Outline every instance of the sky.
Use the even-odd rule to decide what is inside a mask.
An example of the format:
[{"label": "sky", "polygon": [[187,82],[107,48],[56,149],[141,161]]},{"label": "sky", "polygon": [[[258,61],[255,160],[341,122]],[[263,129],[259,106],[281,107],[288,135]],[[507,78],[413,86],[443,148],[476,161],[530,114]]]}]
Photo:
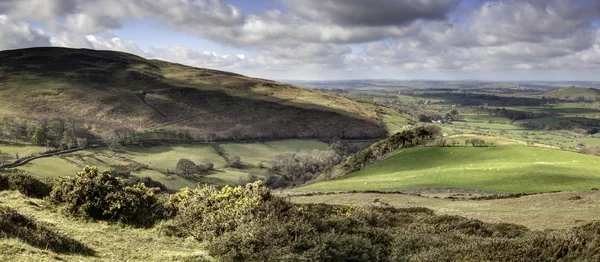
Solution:
[{"label": "sky", "polygon": [[45,46],[53,46],[123,51],[152,59],[159,59],[199,67],[230,71],[250,76],[273,79],[305,80],[382,79],[482,80],[501,81],[539,80],[600,81],[600,0],[0,0],[0,50]]}]

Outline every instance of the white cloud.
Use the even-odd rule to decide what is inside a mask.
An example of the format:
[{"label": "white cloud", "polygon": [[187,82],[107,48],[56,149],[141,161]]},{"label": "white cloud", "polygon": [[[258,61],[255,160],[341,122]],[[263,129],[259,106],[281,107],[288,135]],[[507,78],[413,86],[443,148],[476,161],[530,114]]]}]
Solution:
[{"label": "white cloud", "polygon": [[0,15],[0,50],[7,49],[12,49],[42,46],[50,46],[50,39],[43,31],[32,29],[28,23],[22,22],[16,22],[11,20],[5,15]]},{"label": "white cloud", "polygon": [[[354,78],[376,74],[395,76],[397,72],[409,74],[427,72],[467,72],[514,70],[600,70],[600,31],[593,23],[600,19],[600,2],[593,0],[503,0],[486,2],[474,9],[457,8],[458,0],[375,0],[367,2],[356,0],[283,0],[287,10],[269,10],[249,15],[236,7],[217,0],[58,0],[54,1],[32,0],[4,0],[0,5],[0,49],[47,45],[117,50],[196,66],[228,70],[264,77],[295,78],[315,76]],[[248,51],[228,54],[204,51],[202,47],[187,48],[185,43],[174,43],[166,48],[154,48],[151,43],[138,43],[115,37],[111,31],[122,27],[126,19],[153,19],[174,30],[186,32],[220,43]],[[45,32],[32,28],[32,21],[42,22],[50,29]]]}]

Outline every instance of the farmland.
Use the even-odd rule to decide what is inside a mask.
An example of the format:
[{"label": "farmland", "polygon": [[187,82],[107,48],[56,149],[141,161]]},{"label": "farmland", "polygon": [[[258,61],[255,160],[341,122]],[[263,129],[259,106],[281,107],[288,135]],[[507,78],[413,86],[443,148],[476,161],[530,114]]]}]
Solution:
[{"label": "farmland", "polygon": [[477,147],[462,147],[428,147],[414,148],[397,151],[385,159],[356,172],[329,181],[312,184],[298,189],[304,191],[336,191],[393,190],[427,188],[453,188],[476,189],[502,192],[525,193],[545,192],[556,191],[588,190],[594,187],[600,187],[600,168],[598,164],[599,157],[553,149],[519,146]]},{"label": "farmland", "polygon": [[[41,178],[48,178],[73,175],[87,165],[96,166],[101,170],[109,170],[113,167],[134,164],[146,167],[131,174],[138,177],[149,177],[156,181],[163,183],[166,187],[172,190],[177,190],[184,187],[194,187],[198,184],[233,185],[238,184],[240,178],[244,178],[250,174],[265,175],[268,170],[259,168],[260,163],[268,167],[270,159],[279,154],[296,152],[327,149],[328,145],[322,142],[309,140],[284,140],[259,143],[223,143],[219,145],[223,150],[226,156],[238,155],[246,165],[243,169],[227,167],[227,163],[223,157],[218,154],[212,146],[207,144],[177,145],[169,145],[146,147],[126,147],[117,153],[108,149],[91,149],[63,155],[38,159],[18,168]],[[174,171],[177,163],[180,158],[190,159],[196,163],[211,162],[216,167],[210,173],[193,180],[185,179],[173,174],[169,174],[169,170]],[[17,150],[18,147],[9,147],[14,151],[24,152],[36,148],[25,147],[21,150]],[[5,147],[0,147],[3,152]]]}]

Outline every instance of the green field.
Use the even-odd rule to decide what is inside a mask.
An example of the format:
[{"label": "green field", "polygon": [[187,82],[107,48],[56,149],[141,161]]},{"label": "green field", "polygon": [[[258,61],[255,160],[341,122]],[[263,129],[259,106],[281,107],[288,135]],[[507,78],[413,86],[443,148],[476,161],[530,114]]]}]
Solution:
[{"label": "green field", "polygon": [[431,188],[453,188],[476,189],[503,192],[531,193],[536,192],[588,190],[594,187],[600,187],[600,174],[599,157],[552,149],[518,146],[504,146],[502,147],[429,147],[413,148],[399,151],[385,159],[354,173],[332,180],[310,185],[296,189],[303,191],[339,191],[362,190],[393,190]]},{"label": "green field", "polygon": [[[224,158],[218,155],[209,144],[182,145],[143,147],[126,147],[123,151],[115,152],[105,149],[94,149],[81,151],[64,155],[38,159],[18,168],[42,178],[49,178],[68,175],[73,175],[87,165],[96,166],[101,170],[110,170],[111,167],[119,165],[138,164],[148,165],[148,168],[131,174],[140,177],[149,177],[156,181],[163,183],[169,189],[175,190],[185,187],[194,187],[199,183],[204,183],[220,185],[236,185],[240,178],[253,174],[264,176],[268,170],[257,167],[259,163],[268,166],[269,161],[278,154],[308,150],[325,150],[329,146],[325,143],[312,140],[284,140],[259,143],[224,143],[220,145],[226,156],[239,155],[246,167],[242,169],[229,168]],[[198,164],[205,162],[210,162],[214,164],[215,170],[194,180],[187,180],[175,175],[168,175],[168,170],[175,170],[177,162],[182,158],[187,158]]]},{"label": "green field", "polygon": [[42,153],[46,151],[46,148],[37,146],[27,145],[12,144],[0,143],[0,164],[3,162],[11,162],[16,161],[17,155],[21,158],[33,155]]}]

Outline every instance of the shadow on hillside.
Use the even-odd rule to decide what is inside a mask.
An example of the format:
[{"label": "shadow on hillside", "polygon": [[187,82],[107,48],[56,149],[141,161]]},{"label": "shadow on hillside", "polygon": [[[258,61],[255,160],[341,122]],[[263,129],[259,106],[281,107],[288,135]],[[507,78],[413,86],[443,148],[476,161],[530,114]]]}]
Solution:
[{"label": "shadow on hillside", "polygon": [[16,238],[34,247],[50,250],[57,253],[77,254],[89,256],[94,256],[96,252],[76,240],[61,234],[54,231],[46,224],[36,221],[32,218],[22,215],[12,208],[0,206],[0,238]]},{"label": "shadow on hillside", "polygon": [[[379,121],[327,105],[332,103],[341,107],[355,107],[355,103],[345,104],[337,98],[317,95],[314,99],[323,100],[318,105],[297,100],[304,90],[291,88],[289,98],[277,98],[273,96],[252,93],[253,86],[262,85],[267,89],[274,89],[267,94],[283,89],[288,89],[289,85],[252,78],[243,77],[236,74],[212,70],[183,67],[177,68],[165,62],[151,61],[125,53],[57,48],[34,48],[22,50],[5,51],[0,54],[0,60],[7,61],[5,71],[7,75],[21,81],[32,81],[19,76],[23,75],[34,76],[37,82],[26,84],[32,89],[41,83],[50,82],[60,82],[62,97],[70,101],[70,110],[51,113],[36,108],[59,108],[63,101],[48,100],[41,85],[26,107],[32,110],[13,109],[16,117],[33,118],[37,116],[47,118],[82,119],[82,123],[97,125],[104,130],[114,130],[125,128],[175,132],[191,130],[195,136],[198,130],[205,134],[215,133],[223,138],[229,137],[232,132],[241,138],[262,138],[277,139],[300,138],[330,138],[335,137],[351,139],[384,138],[389,134]],[[165,79],[162,71],[166,66],[174,70],[185,70],[186,77]],[[192,80],[204,79],[212,84],[189,82],[188,78]],[[88,100],[98,100],[100,104],[84,102]],[[88,116],[81,112],[97,112]],[[100,119],[98,114],[107,116]],[[141,93],[149,94],[142,98]]]}]

